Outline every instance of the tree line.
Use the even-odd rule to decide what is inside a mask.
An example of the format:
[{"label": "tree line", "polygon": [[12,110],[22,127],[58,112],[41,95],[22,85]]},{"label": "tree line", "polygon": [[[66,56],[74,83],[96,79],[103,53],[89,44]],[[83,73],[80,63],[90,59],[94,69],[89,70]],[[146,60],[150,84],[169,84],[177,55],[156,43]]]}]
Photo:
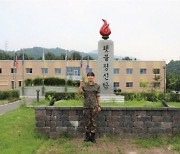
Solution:
[{"label": "tree line", "polygon": [[[94,58],[89,55],[83,56],[82,58],[82,55],[78,52],[72,52],[74,53],[70,54],[67,56],[67,60],[81,60],[83,57],[83,60],[94,60]],[[44,54],[45,56],[45,60],[64,60],[66,59],[66,55],[67,54],[63,53],[62,54],[58,56],[50,52],[48,52]],[[15,56],[16,53],[14,52],[13,52],[9,54],[3,51],[0,51],[0,60],[13,60]],[[35,58],[31,56],[27,55],[29,54],[24,53],[24,56],[25,60],[42,60],[42,56],[39,56]],[[17,56],[18,59],[22,59],[23,55],[23,53],[17,53]]]}]

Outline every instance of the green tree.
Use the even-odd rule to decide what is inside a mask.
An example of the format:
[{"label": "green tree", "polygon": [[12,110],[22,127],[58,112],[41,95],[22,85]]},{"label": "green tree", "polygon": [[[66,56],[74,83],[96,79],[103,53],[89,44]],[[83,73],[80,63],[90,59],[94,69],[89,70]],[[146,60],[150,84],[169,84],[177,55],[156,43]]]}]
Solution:
[{"label": "green tree", "polygon": [[73,59],[74,60],[80,60],[81,58],[81,56],[79,52],[73,52],[71,55],[71,56]]},{"label": "green tree", "polygon": [[56,58],[56,57],[53,53],[49,52],[45,54],[45,60],[55,60]]},{"label": "green tree", "polygon": [[94,60],[91,56],[87,55],[83,57],[83,60],[88,60],[89,57],[89,60]]},{"label": "green tree", "polygon": [[180,60],[175,61],[171,60],[167,65],[166,70],[167,68],[167,73],[179,74],[180,76]]},{"label": "green tree", "polygon": [[167,73],[166,84],[167,89],[171,91],[171,90],[180,91],[180,75],[171,73]]},{"label": "green tree", "polygon": [[64,54],[62,54],[58,57],[59,59],[57,60],[65,60],[66,54],[62,53]]},{"label": "green tree", "polygon": [[[29,58],[27,54],[25,52],[24,54],[24,58],[25,60],[29,60]],[[18,56],[18,59],[22,60],[23,54],[24,53],[20,53]]]}]

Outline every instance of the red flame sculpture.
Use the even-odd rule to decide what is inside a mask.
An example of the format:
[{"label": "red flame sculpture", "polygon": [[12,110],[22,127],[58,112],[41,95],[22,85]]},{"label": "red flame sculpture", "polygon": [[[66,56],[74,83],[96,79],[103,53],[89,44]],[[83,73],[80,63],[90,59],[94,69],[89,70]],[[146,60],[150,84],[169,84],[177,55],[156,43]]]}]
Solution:
[{"label": "red flame sculpture", "polygon": [[109,24],[107,24],[107,21],[103,19],[102,19],[104,23],[100,30],[100,34],[101,34],[103,39],[108,39],[110,34],[111,34],[111,31],[109,27]]}]

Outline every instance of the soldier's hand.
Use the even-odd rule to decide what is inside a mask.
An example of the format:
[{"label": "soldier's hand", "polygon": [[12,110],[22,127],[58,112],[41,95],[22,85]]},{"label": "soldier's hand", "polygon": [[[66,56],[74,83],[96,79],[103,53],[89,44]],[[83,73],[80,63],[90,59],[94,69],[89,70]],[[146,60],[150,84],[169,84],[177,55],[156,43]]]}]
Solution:
[{"label": "soldier's hand", "polygon": [[80,80],[80,86],[84,85],[83,84],[83,80]]},{"label": "soldier's hand", "polygon": [[98,110],[99,113],[101,111],[101,107],[99,105]]}]

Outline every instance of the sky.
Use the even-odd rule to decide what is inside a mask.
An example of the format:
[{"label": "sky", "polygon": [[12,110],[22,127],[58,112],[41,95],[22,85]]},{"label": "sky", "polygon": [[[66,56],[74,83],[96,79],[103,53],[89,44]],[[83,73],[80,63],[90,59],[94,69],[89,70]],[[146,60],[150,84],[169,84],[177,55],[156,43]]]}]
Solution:
[{"label": "sky", "polygon": [[165,60],[167,63],[171,60],[180,60],[180,0],[0,0],[0,49],[4,50],[6,49],[15,51],[24,48],[40,47],[49,48],[54,48],[58,47],[69,50],[74,50],[82,52],[89,52],[98,49],[98,41],[102,39],[99,31],[103,24],[102,19],[106,19],[109,24],[111,31],[110,39],[114,42],[114,53],[118,56],[131,56],[141,60]]}]

